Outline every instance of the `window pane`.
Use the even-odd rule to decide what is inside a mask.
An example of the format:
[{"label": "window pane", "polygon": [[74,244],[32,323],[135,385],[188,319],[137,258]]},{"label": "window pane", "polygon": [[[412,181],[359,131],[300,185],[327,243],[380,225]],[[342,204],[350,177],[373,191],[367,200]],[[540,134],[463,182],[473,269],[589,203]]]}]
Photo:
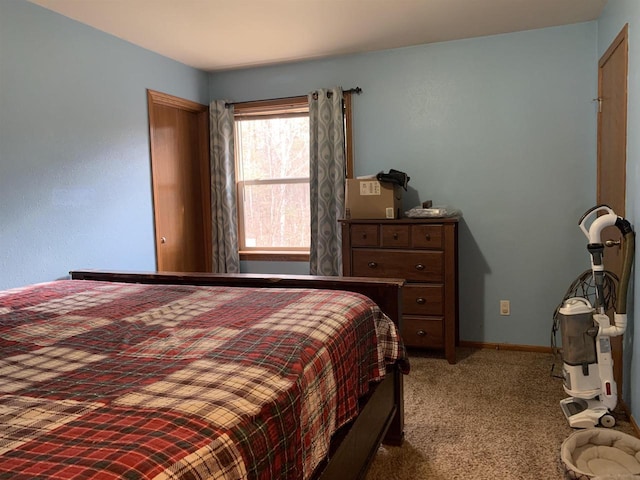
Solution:
[{"label": "window pane", "polygon": [[309,178],[309,122],[308,115],[301,117],[290,117],[267,119],[244,119],[236,122],[237,133],[238,179],[243,180],[293,178]]},{"label": "window pane", "polygon": [[310,248],[309,187],[309,182],[305,183],[279,184],[245,185],[243,193],[244,197],[244,246],[250,248]]}]

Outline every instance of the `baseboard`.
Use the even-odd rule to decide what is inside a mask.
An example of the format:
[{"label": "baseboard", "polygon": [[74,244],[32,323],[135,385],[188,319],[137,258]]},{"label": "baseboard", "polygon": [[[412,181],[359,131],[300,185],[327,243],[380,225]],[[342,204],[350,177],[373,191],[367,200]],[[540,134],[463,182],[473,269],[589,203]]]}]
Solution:
[{"label": "baseboard", "polygon": [[468,341],[460,341],[458,346],[468,348],[491,349],[500,350],[523,351],[542,353],[554,353],[551,347],[538,346],[534,345],[507,344],[499,343],[476,342]]}]

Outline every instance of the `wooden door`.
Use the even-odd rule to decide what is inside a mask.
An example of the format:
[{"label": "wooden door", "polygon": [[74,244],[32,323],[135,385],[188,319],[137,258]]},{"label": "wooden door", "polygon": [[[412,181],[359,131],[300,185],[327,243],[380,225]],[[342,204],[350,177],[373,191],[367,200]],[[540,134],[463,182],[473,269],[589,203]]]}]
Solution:
[{"label": "wooden door", "polygon": [[[627,62],[628,50],[627,33],[628,25],[625,26],[599,61],[598,88],[598,102],[599,106],[598,125],[597,202],[611,207],[618,216],[624,217],[626,204],[626,185],[627,111]],[[602,232],[602,241],[613,240],[614,246],[605,248],[604,257],[605,268],[619,276],[622,269],[621,232],[615,227],[609,227]],[[622,346],[622,337],[613,337],[612,342],[614,365],[614,377],[618,385],[619,395],[622,390],[622,369],[623,365]]]},{"label": "wooden door", "polygon": [[155,233],[157,271],[186,272],[211,272],[210,233],[210,197],[208,107],[194,102],[154,91],[148,90],[148,103]]}]

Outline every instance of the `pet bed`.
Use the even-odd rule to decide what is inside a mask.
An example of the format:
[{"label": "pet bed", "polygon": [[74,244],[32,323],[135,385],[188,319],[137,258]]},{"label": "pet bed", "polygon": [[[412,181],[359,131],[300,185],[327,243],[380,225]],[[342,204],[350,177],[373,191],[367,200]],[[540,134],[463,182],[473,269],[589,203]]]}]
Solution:
[{"label": "pet bed", "polygon": [[590,428],[572,433],[563,443],[561,449],[561,459],[564,464],[567,478],[574,480],[635,480],[640,479],[640,439],[615,430],[606,430],[599,428]]}]

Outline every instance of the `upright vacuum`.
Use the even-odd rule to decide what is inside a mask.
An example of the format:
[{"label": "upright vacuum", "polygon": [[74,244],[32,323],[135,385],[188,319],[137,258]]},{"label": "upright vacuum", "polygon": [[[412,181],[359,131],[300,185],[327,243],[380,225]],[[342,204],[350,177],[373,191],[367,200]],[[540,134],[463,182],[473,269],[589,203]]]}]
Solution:
[{"label": "upright vacuum", "polygon": [[[595,288],[593,306],[588,298],[576,296],[565,299],[557,313],[557,320],[560,325],[562,343],[563,379],[564,390],[570,397],[560,401],[561,408],[571,427],[584,428],[597,426],[612,427],[616,424],[612,413],[617,404],[617,387],[613,374],[613,361],[611,353],[611,338],[625,334],[627,322],[626,310],[628,285],[634,258],[635,235],[629,222],[625,219],[616,215],[612,209],[605,205],[599,205],[587,211],[579,221],[579,226],[588,240],[587,249],[591,257],[591,279]],[[606,312],[605,291],[605,276],[611,274],[604,269],[603,256],[605,245],[601,238],[603,230],[611,225],[617,227],[623,236],[622,245],[623,262],[621,276],[618,280],[615,303],[612,316],[613,324]]]}]

